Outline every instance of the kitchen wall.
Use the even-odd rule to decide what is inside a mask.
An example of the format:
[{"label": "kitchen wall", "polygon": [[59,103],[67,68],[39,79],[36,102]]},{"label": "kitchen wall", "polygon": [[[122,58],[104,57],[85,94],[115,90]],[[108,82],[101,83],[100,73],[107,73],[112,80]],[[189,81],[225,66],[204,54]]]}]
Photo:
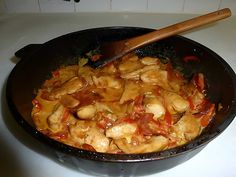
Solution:
[{"label": "kitchen wall", "polygon": [[220,8],[230,7],[233,14],[236,14],[236,0],[80,0],[78,3],[73,0],[12,0],[0,0],[0,13],[22,13],[26,12],[35,13],[44,13],[51,12],[49,13],[58,12],[116,12],[125,11],[134,12],[167,13],[195,13],[199,14],[216,10]]}]

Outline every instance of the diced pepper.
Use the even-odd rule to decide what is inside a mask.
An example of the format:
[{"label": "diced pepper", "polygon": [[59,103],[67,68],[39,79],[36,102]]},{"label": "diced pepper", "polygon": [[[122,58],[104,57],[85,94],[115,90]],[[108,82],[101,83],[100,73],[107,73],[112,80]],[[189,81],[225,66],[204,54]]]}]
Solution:
[{"label": "diced pepper", "polygon": [[53,77],[59,77],[60,75],[60,74],[59,70],[57,70],[52,73]]},{"label": "diced pepper", "polygon": [[68,137],[68,133],[66,132],[59,132],[52,135],[55,139],[61,140],[69,138]]},{"label": "diced pepper", "polygon": [[[102,116],[104,117],[99,121],[97,122],[97,126],[102,129],[105,129],[112,125],[112,121],[107,117],[106,117],[103,115]],[[101,112],[102,115],[103,113]]]},{"label": "diced pepper", "polygon": [[140,95],[136,97],[134,101],[134,112],[139,113],[144,112],[143,102],[144,96],[145,95]]},{"label": "diced pepper", "polygon": [[93,152],[97,151],[93,148],[94,147],[88,144],[84,144],[83,143],[82,148],[89,151],[95,151]]},{"label": "diced pepper", "polygon": [[188,55],[190,56],[186,56],[182,59],[186,62],[193,61],[199,61],[201,60],[197,57],[193,55]]},{"label": "diced pepper", "polygon": [[96,54],[92,56],[91,59],[92,61],[96,61],[100,59],[102,56],[101,54]]},{"label": "diced pepper", "polygon": [[194,107],[193,101],[191,97],[188,97],[187,100],[189,102],[189,106],[191,110],[194,110],[195,106]]},{"label": "diced pepper", "polygon": [[70,113],[68,109],[65,109],[65,111],[63,113],[61,121],[64,122],[66,122],[69,117]]},{"label": "diced pepper", "polygon": [[37,99],[33,99],[32,103],[34,107],[38,109],[39,112],[42,108],[42,106]]},{"label": "diced pepper", "polygon": [[169,125],[169,126],[173,124],[173,120],[171,114],[170,115],[169,111],[166,110],[166,111],[164,118],[165,122],[166,120],[167,125]]},{"label": "diced pepper", "polygon": [[139,119],[137,121],[139,128],[139,133],[145,135],[145,136],[158,135],[165,135],[167,134],[166,127],[160,123],[160,122],[153,119],[153,114],[149,113],[144,113],[142,114],[141,114]]},{"label": "diced pepper", "polygon": [[195,75],[193,79],[195,85],[197,89],[201,92],[203,92],[204,88],[205,88],[204,75],[201,73],[199,73]]}]

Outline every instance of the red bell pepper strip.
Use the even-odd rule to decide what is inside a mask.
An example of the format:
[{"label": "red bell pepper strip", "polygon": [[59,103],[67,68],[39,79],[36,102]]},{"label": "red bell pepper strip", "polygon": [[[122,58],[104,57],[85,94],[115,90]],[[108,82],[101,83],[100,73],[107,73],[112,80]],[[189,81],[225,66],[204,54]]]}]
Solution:
[{"label": "red bell pepper strip", "polygon": [[199,61],[201,60],[197,57],[193,55],[188,55],[190,56],[186,56],[182,59],[186,62],[193,61]]}]

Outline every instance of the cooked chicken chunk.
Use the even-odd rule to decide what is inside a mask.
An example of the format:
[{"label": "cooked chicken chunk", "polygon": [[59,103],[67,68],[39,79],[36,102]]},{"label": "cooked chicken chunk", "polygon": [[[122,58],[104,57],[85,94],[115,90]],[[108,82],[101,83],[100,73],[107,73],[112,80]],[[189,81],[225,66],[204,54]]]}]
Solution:
[{"label": "cooked chicken chunk", "polygon": [[51,98],[55,98],[57,99],[61,97],[63,95],[67,94],[71,94],[75,92],[80,90],[83,86],[84,85],[81,79],[77,77],[74,77],[72,78],[63,84],[59,87],[54,88],[51,92],[50,96]]},{"label": "cooked chicken chunk", "polygon": [[123,139],[115,140],[115,142],[120,149],[122,149],[123,152],[128,153],[143,153],[159,151],[164,149],[167,148],[168,144],[168,139],[162,136],[154,136],[147,140],[147,141],[137,145],[133,145],[133,144],[127,142],[127,140]]},{"label": "cooked chicken chunk", "polygon": [[126,81],[125,83],[125,87],[122,95],[119,102],[122,104],[127,101],[133,99],[140,94],[140,89],[139,85],[135,82],[131,81]]},{"label": "cooked chicken chunk", "polygon": [[75,123],[77,124],[71,125],[69,127],[69,131],[70,135],[72,138],[72,140],[75,145],[76,146],[80,146],[85,143],[86,132],[90,130],[90,129],[92,129],[90,128],[95,126],[95,122],[91,121],[79,120]]},{"label": "cooked chicken chunk", "polygon": [[106,136],[114,139],[128,138],[135,133],[137,129],[137,125],[136,124],[128,123],[121,123],[116,125],[115,125],[106,130]]},{"label": "cooked chicken chunk", "polygon": [[147,113],[151,113],[155,116],[152,118],[157,119],[161,117],[161,116],[165,115],[166,110],[165,109],[161,98],[158,99],[156,96],[152,95],[147,95],[144,100],[145,110]]},{"label": "cooked chicken chunk", "polygon": [[77,116],[81,119],[91,119],[95,116],[97,109],[96,111],[96,106],[94,105],[88,105],[86,106],[80,107],[77,111]]},{"label": "cooked chicken chunk", "polygon": [[73,124],[75,121],[74,117],[70,114],[66,108],[61,105],[57,105],[54,107],[56,107],[52,114],[48,116],[47,120],[49,127],[54,133],[57,132],[63,131],[67,128],[65,127],[71,123]]},{"label": "cooked chicken chunk", "polygon": [[133,57],[126,58],[125,57],[119,65],[119,67],[118,67],[120,72],[122,73],[126,73],[131,72],[135,70],[139,69],[143,66],[140,62],[137,56],[131,56]]},{"label": "cooked chicken chunk", "polygon": [[93,84],[92,77],[94,74],[95,76],[95,73],[93,69],[93,68],[86,66],[82,66],[84,67],[80,67],[78,71],[78,75],[84,78],[88,84],[92,85]]},{"label": "cooked chicken chunk", "polygon": [[165,89],[169,89],[168,79],[168,75],[167,71],[158,69],[159,70],[155,69],[150,69],[152,70],[148,70],[142,73],[140,77],[141,79],[144,83],[148,83],[153,85],[157,85]]},{"label": "cooked chicken chunk", "polygon": [[191,114],[187,114],[183,116],[173,127],[174,132],[174,136],[178,138],[179,139],[178,143],[180,144],[178,145],[182,144],[186,143],[186,142],[191,140],[195,138],[195,137],[199,135],[201,128],[199,121],[199,120],[192,115]]},{"label": "cooked chicken chunk", "polygon": [[75,146],[77,146],[79,147],[84,144],[88,144],[92,146],[96,151],[101,152],[105,152],[107,151],[109,147],[110,141],[96,126],[96,123],[92,121],[79,121],[75,124],[77,125],[70,126],[70,135],[72,136]]},{"label": "cooked chicken chunk", "polygon": [[105,152],[107,151],[109,147],[110,141],[102,132],[97,129],[99,128],[94,127],[92,128],[88,131],[86,133],[85,143],[90,145],[98,152]]},{"label": "cooked chicken chunk", "polygon": [[122,84],[120,80],[112,76],[104,75],[106,76],[101,76],[99,77],[93,76],[92,79],[95,85],[99,88],[107,88],[107,87],[116,89],[120,89],[122,86]]},{"label": "cooked chicken chunk", "polygon": [[142,68],[129,72],[121,74],[121,78],[134,80],[138,80],[140,79],[140,75],[143,73],[147,72],[151,70],[158,70],[160,67],[157,65],[148,65],[150,66],[145,66]]},{"label": "cooked chicken chunk", "polygon": [[168,111],[173,114],[177,113],[175,112],[182,113],[188,110],[189,108],[189,102],[179,95],[173,92],[165,91],[164,93],[164,97],[167,107]]},{"label": "cooked chicken chunk", "polygon": [[65,95],[61,96],[61,97],[60,101],[62,105],[68,108],[73,108],[79,105],[80,101],[79,103],[79,100],[76,99],[70,95]]},{"label": "cooked chicken chunk", "polygon": [[140,60],[142,64],[143,63],[145,65],[153,65],[157,64],[158,60],[157,58],[147,57],[145,57]]}]

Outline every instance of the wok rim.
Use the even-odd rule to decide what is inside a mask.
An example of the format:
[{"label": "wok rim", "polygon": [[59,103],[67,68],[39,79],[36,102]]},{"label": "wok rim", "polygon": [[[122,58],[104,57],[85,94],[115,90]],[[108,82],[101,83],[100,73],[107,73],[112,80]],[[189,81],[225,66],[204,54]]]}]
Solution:
[{"label": "wok rim", "polygon": [[[53,149],[66,154],[85,159],[90,160],[106,162],[120,162],[124,163],[137,162],[143,162],[161,160],[169,158],[190,152],[206,145],[215,138],[219,135],[228,127],[235,117],[236,113],[236,89],[234,89],[234,97],[232,100],[231,108],[228,112],[227,117],[218,127],[218,131],[214,131],[212,134],[200,136],[186,144],[178,147],[162,151],[156,152],[145,153],[135,154],[114,154],[106,153],[94,152],[73,147],[59,142],[48,137],[37,130],[29,124],[17,110],[17,104],[16,106],[12,97],[11,88],[14,83],[14,79],[13,75],[15,74],[17,68],[23,63],[34,58],[29,57],[24,59],[17,63],[10,73],[7,80],[6,89],[6,97],[8,106],[14,118],[23,129],[37,140],[43,144],[48,146]],[[200,47],[212,55],[225,67],[231,78],[232,82],[234,88],[236,88],[236,76],[233,70],[225,60],[213,51],[207,47],[195,41],[185,37],[178,35],[174,37],[177,37]],[[60,38],[64,38],[72,35],[76,33],[82,33],[97,30],[106,29],[104,30],[125,29],[134,29],[155,30],[150,28],[137,27],[123,26],[112,26],[110,27],[105,27],[93,28],[77,31],[60,36],[50,40],[41,45],[45,45],[54,41]]]}]

